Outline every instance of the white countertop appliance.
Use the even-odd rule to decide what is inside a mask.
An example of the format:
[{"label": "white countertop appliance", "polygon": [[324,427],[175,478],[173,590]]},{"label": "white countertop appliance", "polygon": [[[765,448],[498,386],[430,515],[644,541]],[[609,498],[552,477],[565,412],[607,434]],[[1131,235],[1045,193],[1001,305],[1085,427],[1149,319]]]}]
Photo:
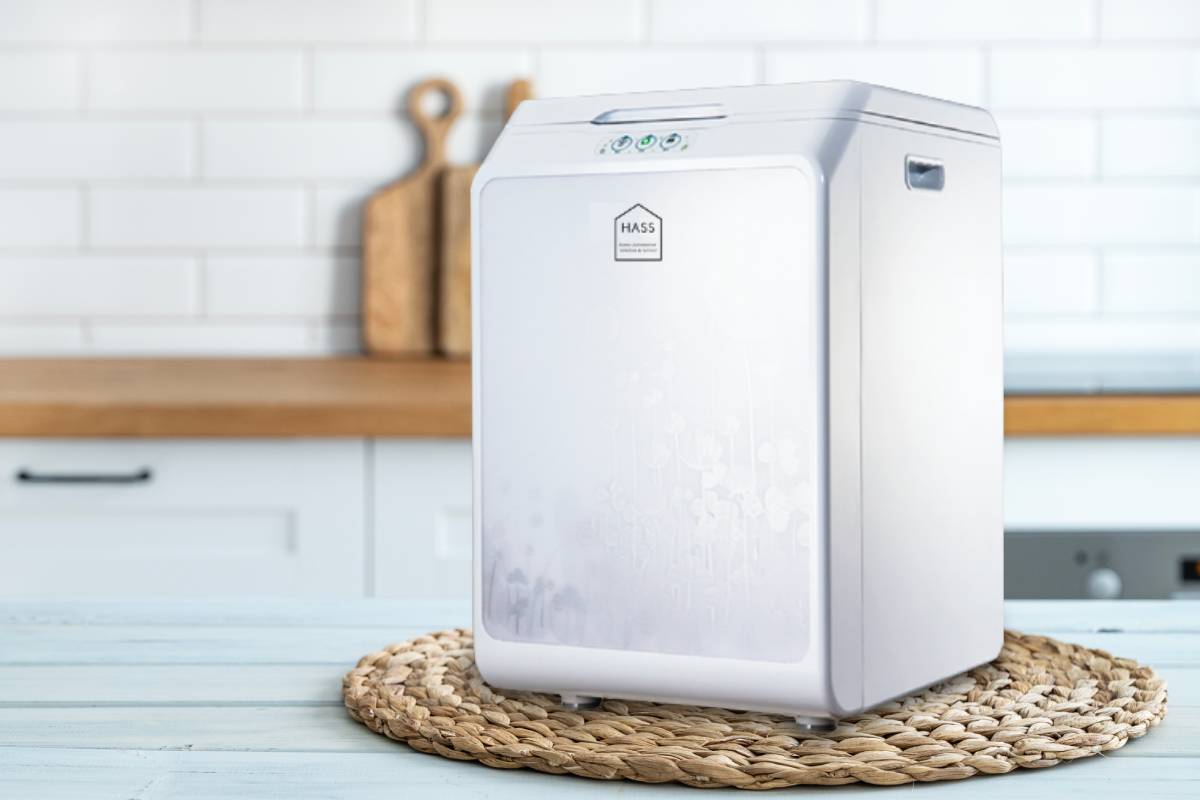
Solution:
[{"label": "white countertop appliance", "polygon": [[980,109],[851,81],[536,100],[522,104],[487,158],[473,185],[475,638],[479,669],[492,686],[557,692],[572,704],[604,696],[790,713],[810,725],[871,706],[994,658],[1002,640],[1002,299],[999,140],[993,119]]}]

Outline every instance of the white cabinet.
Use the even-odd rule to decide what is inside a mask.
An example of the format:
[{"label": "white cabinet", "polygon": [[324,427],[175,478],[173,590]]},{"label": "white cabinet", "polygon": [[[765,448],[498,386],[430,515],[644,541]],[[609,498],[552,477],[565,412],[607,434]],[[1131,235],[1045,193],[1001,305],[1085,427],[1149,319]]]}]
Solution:
[{"label": "white cabinet", "polygon": [[365,596],[469,599],[471,583],[471,444],[465,439],[320,440],[316,439],[94,440],[0,439],[0,595],[109,596],[134,595],[185,596],[218,595]]},{"label": "white cabinet", "polygon": [[366,443],[360,440],[36,440],[0,439],[0,595],[39,594],[59,596],[114,595],[361,595],[365,592]]},{"label": "white cabinet", "polygon": [[453,439],[413,440],[378,440],[372,443],[372,563],[373,594],[377,596],[469,599],[471,591],[472,517],[471,441]]},{"label": "white cabinet", "polygon": [[1005,521],[1007,530],[1160,530],[1195,530],[1200,527],[1200,507],[1195,490],[1200,483],[1200,438],[1187,437],[1022,437],[1007,440],[1005,451]]},{"label": "white cabinet", "polygon": [[[469,439],[0,439],[0,596],[363,596],[471,599],[471,445]],[[1196,529],[1200,516],[1192,488],[1200,478],[1200,444],[1194,439],[1016,439],[1006,449],[1006,527],[1028,530]]]}]

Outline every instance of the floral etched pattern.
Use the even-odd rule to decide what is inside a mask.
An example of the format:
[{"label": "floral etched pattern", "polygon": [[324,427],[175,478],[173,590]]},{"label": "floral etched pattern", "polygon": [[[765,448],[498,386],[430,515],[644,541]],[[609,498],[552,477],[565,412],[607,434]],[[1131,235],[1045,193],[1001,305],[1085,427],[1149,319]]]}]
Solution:
[{"label": "floral etched pattern", "polygon": [[[585,499],[562,490],[546,498],[527,487],[524,501],[514,487],[489,503],[489,512],[507,509],[506,519],[490,512],[485,555],[486,622],[494,636],[530,641],[713,655],[750,655],[762,658],[796,658],[798,651],[778,652],[780,638],[769,633],[783,626],[802,632],[807,614],[808,552],[816,501],[813,475],[815,452],[799,422],[806,403],[779,406],[769,390],[781,378],[778,370],[754,375],[736,391],[725,387],[717,414],[694,401],[662,388],[673,372],[667,362],[648,372],[624,372],[602,427],[608,443],[609,469],[594,481]],[[544,520],[554,520],[553,541],[543,538]]]}]

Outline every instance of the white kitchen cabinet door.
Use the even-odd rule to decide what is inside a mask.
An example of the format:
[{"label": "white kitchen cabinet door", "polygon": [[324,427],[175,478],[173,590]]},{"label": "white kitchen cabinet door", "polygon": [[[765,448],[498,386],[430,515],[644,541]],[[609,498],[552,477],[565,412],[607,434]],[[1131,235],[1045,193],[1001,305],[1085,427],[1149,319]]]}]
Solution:
[{"label": "white kitchen cabinet door", "polygon": [[1200,505],[1195,488],[1200,484],[1200,440],[1196,437],[1130,437],[1082,436],[1078,437],[1020,437],[1008,439],[1005,448],[1005,525],[1007,530],[1193,531],[1200,527]]},{"label": "white kitchen cabinet door", "polygon": [[472,519],[471,442],[463,439],[415,440],[377,440],[373,442],[373,555],[373,594],[382,597],[415,597],[469,600],[471,593]]},{"label": "white kitchen cabinet door", "polygon": [[229,595],[362,596],[365,582],[365,442],[358,440],[16,440],[0,441],[0,595],[37,594],[59,596],[135,595],[180,596]]}]

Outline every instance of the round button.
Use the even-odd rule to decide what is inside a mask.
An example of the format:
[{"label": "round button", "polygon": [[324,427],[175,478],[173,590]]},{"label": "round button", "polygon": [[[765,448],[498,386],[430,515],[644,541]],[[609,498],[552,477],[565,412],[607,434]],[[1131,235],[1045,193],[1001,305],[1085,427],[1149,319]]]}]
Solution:
[{"label": "round button", "polygon": [[611,147],[614,152],[620,152],[626,149],[633,144],[633,138],[627,134],[624,134],[614,139],[611,144]]},{"label": "round button", "polygon": [[654,145],[658,140],[654,134],[646,134],[639,139],[637,143],[637,149],[640,151],[644,151],[654,146]]},{"label": "round button", "polygon": [[672,132],[661,140],[660,145],[664,150],[669,150],[674,148],[682,142],[682,136],[676,132]]},{"label": "round button", "polygon": [[1123,583],[1119,573],[1110,568],[1102,567],[1092,571],[1086,578],[1086,591],[1088,596],[1093,599],[1116,599],[1122,595]]}]

